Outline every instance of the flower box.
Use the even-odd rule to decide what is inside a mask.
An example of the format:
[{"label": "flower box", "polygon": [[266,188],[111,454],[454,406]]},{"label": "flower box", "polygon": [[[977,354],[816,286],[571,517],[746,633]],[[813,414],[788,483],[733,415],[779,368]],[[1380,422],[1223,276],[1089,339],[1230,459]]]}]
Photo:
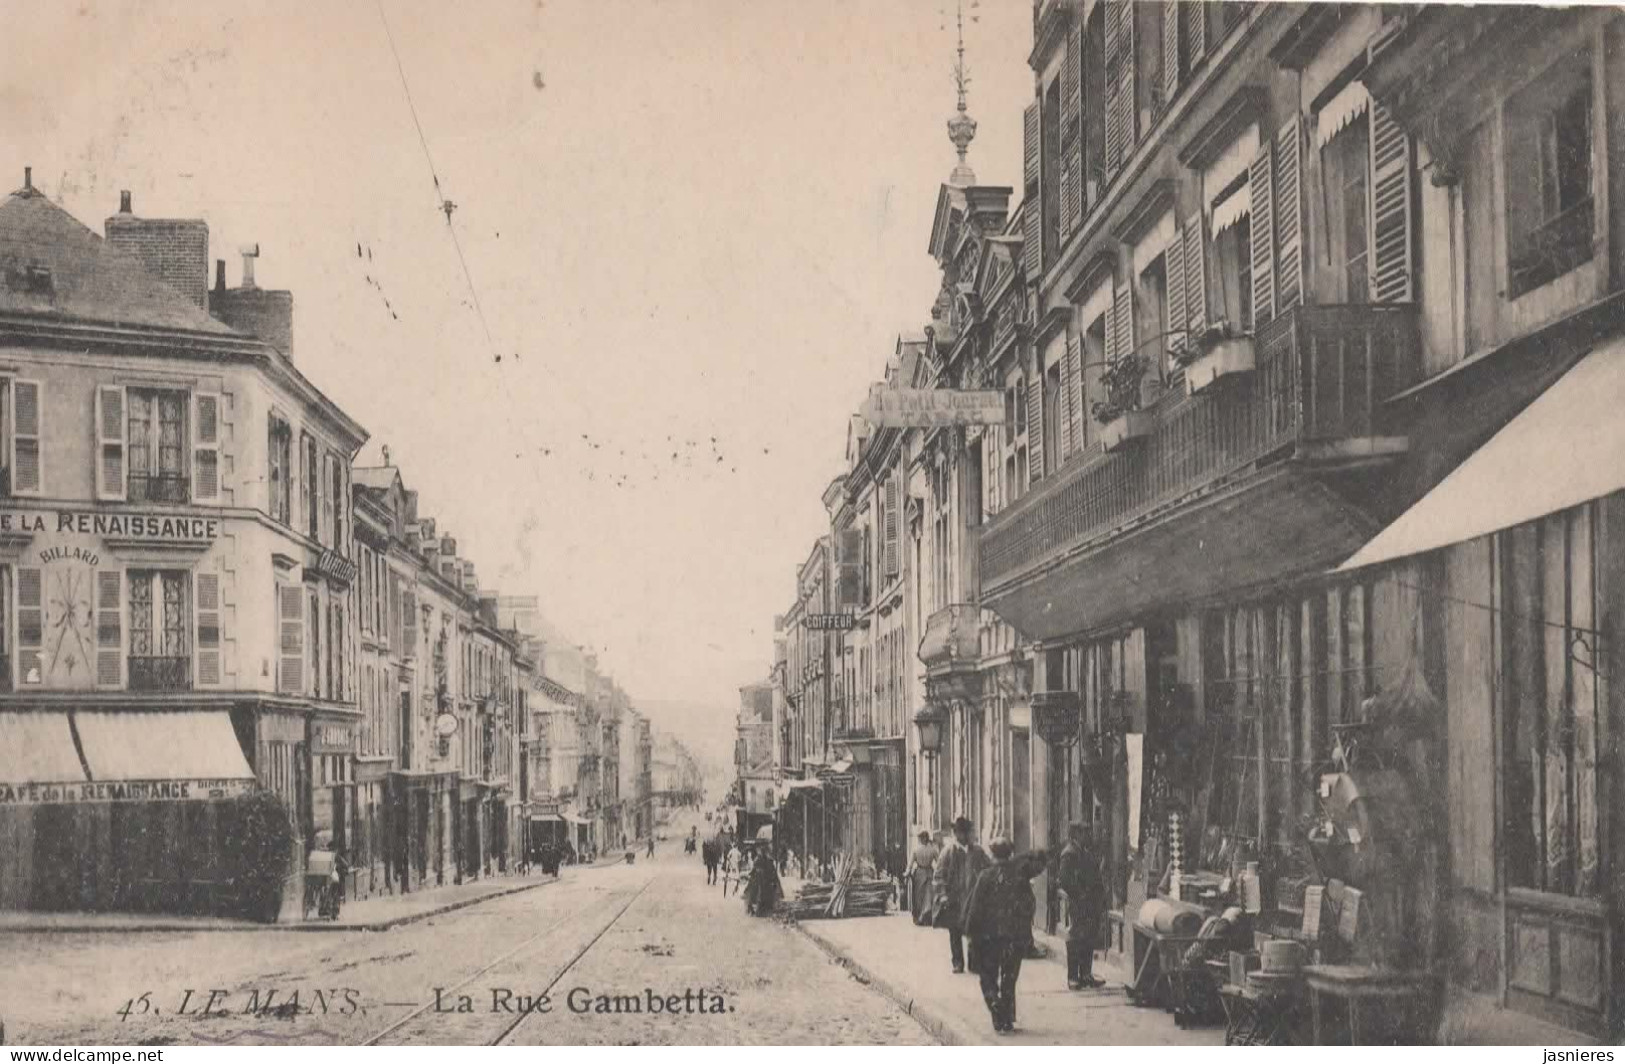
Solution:
[{"label": "flower box", "polygon": [[1100,431],[1100,436],[1103,448],[1107,451],[1117,450],[1150,433],[1153,426],[1153,416],[1150,412],[1138,410],[1122,412],[1115,418],[1103,424]]},{"label": "flower box", "polygon": [[1190,392],[1194,394],[1214,386],[1227,378],[1232,378],[1254,371],[1256,364],[1255,347],[1252,337],[1240,336],[1218,340],[1202,354],[1189,362],[1185,368],[1185,376]]}]

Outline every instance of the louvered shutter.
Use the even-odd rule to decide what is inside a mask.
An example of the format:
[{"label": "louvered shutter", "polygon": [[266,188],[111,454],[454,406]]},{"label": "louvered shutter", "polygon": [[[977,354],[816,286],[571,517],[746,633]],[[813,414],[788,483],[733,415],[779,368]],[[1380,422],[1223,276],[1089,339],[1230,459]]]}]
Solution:
[{"label": "louvered shutter", "polygon": [[1058,247],[1066,242],[1072,231],[1070,204],[1076,185],[1075,178],[1069,158],[1063,158],[1059,164],[1059,193],[1057,207],[1060,216],[1058,220]]},{"label": "louvered shutter", "polygon": [[1272,319],[1275,313],[1274,190],[1271,147],[1265,144],[1249,166],[1250,224],[1250,258],[1253,323],[1254,328]]},{"label": "louvered shutter", "polygon": [[1136,138],[1137,107],[1135,101],[1134,19],[1133,0],[1107,0],[1104,28],[1104,46],[1108,102],[1106,110],[1106,169],[1111,176],[1123,165],[1133,148]]},{"label": "louvered shutter", "polygon": [[1205,218],[1200,210],[1187,219],[1183,229],[1185,281],[1186,324],[1188,341],[1193,343],[1207,324],[1207,294]]},{"label": "louvered shutter", "polygon": [[1303,299],[1302,209],[1301,196],[1301,133],[1299,120],[1295,117],[1278,132],[1274,145],[1275,216],[1274,221],[1276,250],[1275,313],[1282,313],[1299,305]]},{"label": "louvered shutter", "polygon": [[219,574],[210,572],[198,572],[195,577],[197,667],[197,682],[204,686],[218,685],[221,681],[221,608]]},{"label": "louvered shutter", "polygon": [[1117,283],[1114,293],[1114,305],[1113,324],[1117,333],[1116,348],[1119,358],[1131,358],[1136,352],[1134,334],[1133,284],[1125,278]]},{"label": "louvered shutter", "polygon": [[38,494],[43,488],[41,449],[42,423],[42,384],[37,381],[18,380],[13,382],[13,431],[12,448],[13,466],[11,488],[17,494]]},{"label": "louvered shutter", "polygon": [[888,478],[885,484],[884,563],[884,574],[889,577],[894,576],[899,572],[900,538],[900,499],[899,480],[895,475]]},{"label": "louvered shutter", "polygon": [[40,685],[43,681],[42,653],[44,640],[43,581],[42,570],[36,567],[19,567],[17,572],[18,636],[18,678],[23,685]]},{"label": "louvered shutter", "polygon": [[101,499],[125,499],[127,491],[127,446],[128,420],[126,416],[127,394],[123,386],[99,386],[96,391],[97,459],[98,476],[97,485],[97,497]]},{"label": "louvered shutter", "polygon": [[101,569],[96,572],[96,661],[96,685],[106,687],[118,687],[122,679],[122,571],[117,569]]},{"label": "louvered shutter", "polygon": [[1063,437],[1063,458],[1068,457],[1082,447],[1081,340],[1077,332],[1069,325],[1066,330],[1064,359],[1062,369],[1063,411],[1065,430]]},{"label": "louvered shutter", "polygon": [[1181,24],[1180,17],[1183,4],[1180,0],[1163,0],[1163,84],[1162,89],[1165,104],[1171,103],[1176,96],[1180,85],[1181,68],[1180,59]]},{"label": "louvered shutter", "polygon": [[1176,228],[1174,236],[1164,251],[1164,267],[1166,279],[1167,317],[1168,334],[1165,345],[1170,355],[1179,356],[1187,346],[1186,330],[1188,322],[1186,295],[1186,276],[1184,256],[1184,236],[1182,228]]},{"label": "louvered shutter", "polygon": [[1385,107],[1374,100],[1369,105],[1372,221],[1371,228],[1372,300],[1379,303],[1408,302],[1414,298],[1412,231],[1411,150],[1409,138]]},{"label": "louvered shutter", "polygon": [[1194,70],[1198,62],[1205,55],[1206,39],[1206,19],[1205,0],[1186,0],[1181,5],[1183,10],[1185,26],[1185,39],[1189,69]]},{"label": "louvered shutter", "polygon": [[1041,139],[1040,106],[1035,102],[1027,107],[1024,113],[1024,177],[1026,208],[1024,228],[1023,260],[1028,282],[1034,284],[1038,282],[1042,268],[1042,210],[1040,192],[1041,168]]},{"label": "louvered shutter", "polygon": [[404,656],[415,656],[417,641],[417,609],[415,592],[409,589],[403,589],[402,596],[401,642],[400,653]]},{"label": "louvered shutter", "polygon": [[1077,143],[1080,139],[1081,109],[1082,26],[1076,21],[1069,32],[1061,76],[1060,99],[1061,106],[1059,143],[1062,175],[1061,204],[1063,240],[1082,226],[1084,210],[1082,155]]},{"label": "louvered shutter", "polygon": [[320,478],[316,487],[316,491],[320,499],[320,540],[324,545],[337,547],[334,541],[334,513],[332,493],[333,476],[332,469],[333,458],[330,454],[322,453],[320,461]]},{"label": "louvered shutter", "polygon": [[1043,415],[1042,408],[1042,372],[1036,374],[1032,380],[1025,385],[1024,395],[1028,412],[1028,451],[1029,483],[1035,483],[1041,479],[1044,473],[1043,461],[1044,457]]},{"label": "louvered shutter", "polygon": [[193,431],[194,462],[192,492],[193,501],[215,501],[220,493],[219,467],[219,420],[220,396],[213,394],[200,393],[194,396]]},{"label": "louvered shutter", "polygon": [[304,606],[302,589],[299,585],[283,584],[277,586],[279,631],[278,692],[288,694],[304,694],[305,641],[304,624]]},{"label": "louvered shutter", "polygon": [[1103,360],[1108,366],[1116,361],[1119,356],[1119,349],[1117,343],[1115,300],[1106,306],[1105,319]]}]

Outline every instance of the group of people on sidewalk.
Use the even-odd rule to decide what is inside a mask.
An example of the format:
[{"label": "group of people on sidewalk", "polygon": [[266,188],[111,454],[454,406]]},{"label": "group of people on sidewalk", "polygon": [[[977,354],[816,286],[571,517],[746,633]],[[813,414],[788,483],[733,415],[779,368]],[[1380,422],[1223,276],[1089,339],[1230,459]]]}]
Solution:
[{"label": "group of people on sidewalk", "polygon": [[[963,817],[954,820],[952,836],[939,847],[928,832],[921,832],[909,869],[912,914],[916,924],[948,930],[952,971],[977,973],[995,1032],[1003,1034],[1014,1032],[1016,1016],[1015,990],[1022,963],[1032,948],[1036,901],[1030,881],[1048,865],[1048,854],[1041,849],[1017,855],[1012,841],[1003,835],[992,839],[985,850],[973,839],[973,822]],[[1074,823],[1057,863],[1057,883],[1068,900],[1067,975],[1069,989],[1079,990],[1104,985],[1093,974],[1093,959],[1106,909],[1104,884],[1086,824]]]},{"label": "group of people on sidewalk", "polygon": [[708,886],[721,881],[724,898],[728,896],[731,887],[735,897],[744,894],[748,915],[767,916],[772,914],[782,893],[780,874],[788,860],[785,851],[775,853],[772,847],[761,843],[740,845],[731,833],[723,832],[701,844],[701,858],[706,870]]}]

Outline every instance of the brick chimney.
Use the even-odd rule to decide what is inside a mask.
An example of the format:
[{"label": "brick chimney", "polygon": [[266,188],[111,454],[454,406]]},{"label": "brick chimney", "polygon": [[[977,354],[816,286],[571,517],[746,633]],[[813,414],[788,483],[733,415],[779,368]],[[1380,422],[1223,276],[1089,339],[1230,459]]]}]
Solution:
[{"label": "brick chimney", "polygon": [[284,290],[266,290],[258,287],[254,275],[254,264],[260,254],[259,244],[250,244],[239,249],[243,259],[243,266],[240,286],[232,290],[225,287],[225,260],[217,261],[215,287],[210,297],[210,311],[216,319],[236,330],[256,337],[276,348],[292,361],[292,324],[293,300],[291,292]]},{"label": "brick chimney", "polygon": [[134,254],[150,272],[201,309],[208,310],[209,231],[207,223],[200,219],[144,219],[133,215],[130,191],[120,192],[120,208],[118,213],[106,219],[104,226],[105,237],[109,244]]}]

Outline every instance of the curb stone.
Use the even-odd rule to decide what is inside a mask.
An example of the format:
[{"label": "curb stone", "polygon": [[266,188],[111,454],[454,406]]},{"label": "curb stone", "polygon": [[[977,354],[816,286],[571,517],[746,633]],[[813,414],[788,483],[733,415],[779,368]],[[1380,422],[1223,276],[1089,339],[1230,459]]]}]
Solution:
[{"label": "curb stone", "polygon": [[546,878],[505,889],[447,903],[425,911],[364,923],[345,923],[319,920],[290,923],[261,924],[245,921],[224,922],[216,924],[155,921],[151,923],[107,926],[93,923],[71,924],[38,923],[0,926],[0,935],[11,933],[99,933],[120,934],[135,933],[232,932],[242,933],[263,932],[297,933],[334,932],[382,932],[490,901],[546,886],[561,881]]},{"label": "curb stone", "polygon": [[942,1045],[972,1045],[991,1044],[965,1039],[949,1020],[918,1004],[911,994],[885,979],[880,978],[838,947],[797,921],[789,921],[790,926],[855,977],[874,988],[901,1008]]}]

